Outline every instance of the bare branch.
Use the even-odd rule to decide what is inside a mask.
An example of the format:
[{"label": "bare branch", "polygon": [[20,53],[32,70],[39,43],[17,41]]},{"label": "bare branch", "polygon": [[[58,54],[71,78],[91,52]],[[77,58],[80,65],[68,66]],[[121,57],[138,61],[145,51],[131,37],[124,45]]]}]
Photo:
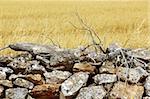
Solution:
[{"label": "bare branch", "polygon": [[0,51],[4,50],[10,47],[8,46],[7,46],[3,48],[0,48]]}]

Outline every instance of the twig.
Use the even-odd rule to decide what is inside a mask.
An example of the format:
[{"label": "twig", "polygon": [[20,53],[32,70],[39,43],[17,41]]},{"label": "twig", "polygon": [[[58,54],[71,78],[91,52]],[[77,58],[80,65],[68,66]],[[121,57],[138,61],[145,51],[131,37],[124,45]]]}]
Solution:
[{"label": "twig", "polygon": [[4,50],[10,47],[8,46],[7,46],[3,48],[0,48],[0,51]]},{"label": "twig", "polygon": [[[82,27],[83,28],[80,28],[74,25],[73,23],[69,22],[73,27],[77,29],[82,30],[88,31],[92,40],[93,45],[96,45],[104,54],[105,52],[102,47],[102,46],[101,42],[102,44],[101,40],[97,34],[91,27],[86,24],[88,23],[85,23],[83,19],[82,19],[78,13],[77,11],[76,13],[75,13]],[[96,37],[99,41],[99,43],[96,43],[95,39],[94,38],[95,35]],[[96,52],[97,52],[97,48],[95,47]]]}]

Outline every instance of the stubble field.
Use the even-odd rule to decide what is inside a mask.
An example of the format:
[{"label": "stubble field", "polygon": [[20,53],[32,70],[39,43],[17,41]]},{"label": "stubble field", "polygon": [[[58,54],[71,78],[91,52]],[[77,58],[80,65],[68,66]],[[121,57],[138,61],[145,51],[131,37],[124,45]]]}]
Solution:
[{"label": "stubble field", "polygon": [[[33,42],[43,44],[52,44],[51,40],[63,47],[67,47],[72,48],[76,47],[80,45],[83,45],[91,43],[91,39],[89,35],[86,31],[75,28],[71,25],[73,24],[80,28],[81,25],[75,13],[78,12],[82,19],[91,27],[97,31],[105,47],[106,47],[113,42],[117,42],[121,45],[127,47],[133,48],[142,47],[146,47],[146,48],[150,47],[150,33],[148,27],[148,0],[137,1],[133,0],[123,1],[116,0],[112,1],[107,0],[107,1],[67,1],[37,0],[18,0],[20,1],[14,0],[0,0],[0,48],[12,43],[19,42]],[[1,52],[2,53],[9,54],[13,52],[6,50]]]}]

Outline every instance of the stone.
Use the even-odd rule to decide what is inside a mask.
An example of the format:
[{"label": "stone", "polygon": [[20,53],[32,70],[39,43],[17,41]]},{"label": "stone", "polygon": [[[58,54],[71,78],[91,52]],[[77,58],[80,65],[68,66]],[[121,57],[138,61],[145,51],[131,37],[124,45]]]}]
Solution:
[{"label": "stone", "polygon": [[87,72],[94,73],[96,69],[96,67],[91,65],[88,63],[76,63],[75,65],[74,63],[73,70],[74,72],[83,71],[83,72]]},{"label": "stone", "polygon": [[36,99],[34,98],[33,98],[29,95],[28,94],[26,99]]},{"label": "stone", "polygon": [[0,80],[0,85],[2,85],[8,87],[13,87],[12,81],[6,80]]},{"label": "stone", "polygon": [[21,78],[17,78],[13,83],[18,86],[30,89],[32,89],[34,86],[35,85],[31,82],[27,80]]},{"label": "stone", "polygon": [[27,75],[17,74],[11,74],[8,79],[11,80],[15,80],[17,78],[25,78],[26,76]]},{"label": "stone", "polygon": [[0,97],[4,94],[3,91],[4,91],[4,87],[2,86],[0,86]]},{"label": "stone", "polygon": [[41,75],[39,74],[30,74],[25,77],[28,81],[29,81],[37,85],[44,84],[45,82]]},{"label": "stone", "polygon": [[117,70],[116,69],[113,63],[108,61],[106,61],[106,63],[105,61],[99,69],[99,72],[102,73],[110,73],[115,74]]},{"label": "stone", "polygon": [[112,83],[108,83],[110,84],[104,84],[103,86],[107,92],[109,92],[113,86],[115,84]]},{"label": "stone", "polygon": [[49,65],[50,64],[50,60],[46,59],[46,58],[39,55],[37,55],[36,58],[38,60],[43,64],[45,65]]},{"label": "stone", "polygon": [[38,99],[60,99],[58,98],[59,96],[59,89],[60,85],[58,84],[44,84],[42,85],[38,85],[33,88],[30,94],[31,94],[32,97]]},{"label": "stone", "polygon": [[[130,68],[128,72],[128,76],[129,76],[127,80],[128,81],[132,83],[138,83],[141,79],[145,78],[149,75],[148,72],[141,67],[138,67],[134,68]],[[118,70],[117,75],[120,79],[125,80],[126,80],[126,73],[127,69],[124,67],[119,67]]]},{"label": "stone", "polygon": [[150,99],[150,97],[148,96],[144,97],[141,99]]},{"label": "stone", "polygon": [[26,96],[28,92],[29,91],[25,88],[9,88],[11,89],[6,89],[5,95],[6,97],[6,99],[25,99]]},{"label": "stone", "polygon": [[144,49],[138,48],[140,49],[133,50],[132,49],[131,54],[135,57],[139,58],[150,61],[150,51],[146,49]]},{"label": "stone", "polygon": [[26,70],[28,73],[41,74],[45,72],[46,72],[46,70],[43,66],[38,63],[41,63],[35,60],[32,61],[29,61],[28,64],[28,68]]},{"label": "stone", "polygon": [[101,84],[112,83],[117,81],[117,76],[114,74],[98,74],[93,77],[95,83],[97,84]]},{"label": "stone", "polygon": [[6,79],[6,73],[1,71],[0,72],[0,80],[2,80]]},{"label": "stone", "polygon": [[150,96],[150,77],[149,75],[146,79],[144,86],[146,91],[146,95]]},{"label": "stone", "polygon": [[106,93],[105,89],[101,86],[92,86],[90,87],[85,87],[80,89],[79,93],[76,98],[77,99],[103,99],[105,97]]},{"label": "stone", "polygon": [[5,66],[2,64],[7,64],[11,62],[13,59],[12,57],[8,56],[6,56],[0,55],[0,66]]},{"label": "stone", "polygon": [[133,85],[129,85],[123,82],[120,82],[120,81],[116,83],[115,84],[112,90],[111,90],[109,98],[112,99],[117,99],[115,98],[119,99],[117,98],[122,99],[142,99],[142,98],[144,91],[144,87],[143,86]]},{"label": "stone", "polygon": [[14,72],[13,71],[11,68],[7,67],[0,67],[0,71],[10,74]]},{"label": "stone", "polygon": [[67,50],[64,49],[62,50],[61,50],[51,54],[50,61],[49,67],[48,65],[47,68],[50,69],[53,67],[54,68],[56,68],[61,69],[57,67],[61,66],[65,66],[63,68],[61,67],[63,70],[71,70],[73,66],[74,62],[76,59],[76,58],[73,51],[71,50],[65,49]]},{"label": "stone", "polygon": [[76,92],[78,92],[81,87],[85,86],[89,77],[88,73],[84,72],[80,72],[76,73],[71,76],[66,80],[62,83],[61,87],[61,91],[64,95],[65,96],[71,96],[76,94]]},{"label": "stone", "polygon": [[17,57],[15,58],[14,58],[12,62],[11,62],[6,66],[13,68],[14,69],[16,73],[23,72],[24,72],[27,67],[26,60],[24,57]]},{"label": "stone", "polygon": [[60,84],[73,74],[69,73],[71,72],[65,71],[53,70],[55,71],[49,72],[44,73],[44,75],[46,79],[46,83],[56,83]]}]

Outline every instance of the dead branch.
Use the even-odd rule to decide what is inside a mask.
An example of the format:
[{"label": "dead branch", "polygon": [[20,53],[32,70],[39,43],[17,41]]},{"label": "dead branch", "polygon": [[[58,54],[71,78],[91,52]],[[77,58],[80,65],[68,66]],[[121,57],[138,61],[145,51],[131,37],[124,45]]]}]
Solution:
[{"label": "dead branch", "polygon": [[[74,25],[73,23],[69,22],[73,27],[77,29],[82,30],[88,31],[92,40],[92,44],[96,46],[95,49],[97,53],[97,48],[96,48],[97,46],[100,50],[101,51],[104,53],[106,53],[102,47],[102,43],[100,37],[99,39],[98,33],[96,33],[94,29],[93,29],[89,26],[88,26],[86,22],[85,24],[85,22],[80,16],[77,11],[76,13],[75,13],[82,27],[83,28],[80,28]],[[96,42],[94,36],[96,36],[96,37],[99,41],[99,43]],[[90,46],[91,46],[91,45],[90,44]]]},{"label": "dead branch", "polygon": [[0,51],[4,50],[10,47],[8,46],[7,46],[3,48],[0,48]]}]

